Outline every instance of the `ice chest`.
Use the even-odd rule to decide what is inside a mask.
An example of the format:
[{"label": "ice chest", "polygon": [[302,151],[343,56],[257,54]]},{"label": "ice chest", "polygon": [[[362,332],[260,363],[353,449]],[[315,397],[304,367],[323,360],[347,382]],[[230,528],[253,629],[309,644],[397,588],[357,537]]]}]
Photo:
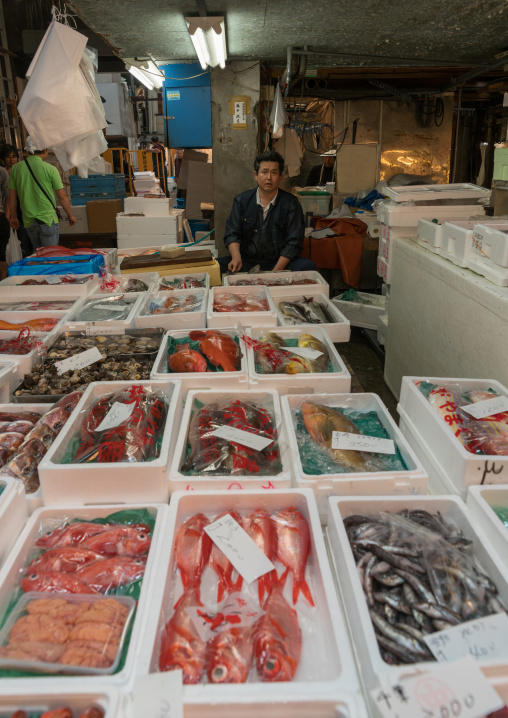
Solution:
[{"label": "ice chest", "polygon": [[[334,303],[327,297],[322,294],[316,292],[312,289],[304,294],[300,292],[298,287],[295,287],[293,293],[283,296],[277,296],[273,299],[277,312],[278,323],[282,326],[294,326],[302,329],[302,333],[312,328],[317,326],[321,327],[328,336],[332,342],[345,342],[349,341],[350,335],[350,323],[346,317],[342,314]],[[281,302],[289,302],[300,301],[304,297],[315,301],[323,307],[333,320],[332,322],[319,324],[307,323],[296,324],[291,321],[290,318],[283,314],[279,307]]]},{"label": "ice chest", "polygon": [[371,300],[371,303],[366,303],[359,301],[347,301],[342,299],[342,295],[331,300],[339,310],[349,321],[351,326],[355,326],[372,329],[377,329],[377,317],[385,312],[385,303],[386,301],[384,296],[358,292],[359,297]]},{"label": "ice chest", "polygon": [[[329,286],[320,273],[312,270],[313,271],[291,272],[269,272],[250,275],[247,273],[239,273],[232,275],[223,275],[223,286],[237,286],[243,280],[253,280],[253,286],[260,285],[265,285],[270,293],[272,297],[279,296],[284,296],[294,294],[296,289],[300,289],[304,293],[311,291],[329,297]],[[272,280],[277,280],[288,281],[287,284],[271,285],[267,283]],[[290,279],[294,281],[298,281],[298,285],[289,283]],[[305,284],[305,280],[312,280],[313,283]]]}]

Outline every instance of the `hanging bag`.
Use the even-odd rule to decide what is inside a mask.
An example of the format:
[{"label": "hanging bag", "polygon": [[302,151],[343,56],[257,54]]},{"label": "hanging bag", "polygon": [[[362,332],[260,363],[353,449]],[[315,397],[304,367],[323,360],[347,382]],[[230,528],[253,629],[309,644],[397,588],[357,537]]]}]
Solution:
[{"label": "hanging bag", "polygon": [[22,253],[20,241],[18,239],[17,232],[11,228],[10,233],[10,238],[6,248],[6,260],[7,266],[22,259]]},{"label": "hanging bag", "polygon": [[37,179],[28,161],[28,158],[24,160],[27,166],[32,177],[37,185],[44,195],[48,200],[56,213],[58,220],[61,220],[62,218],[61,214],[58,208],[44,189]]}]

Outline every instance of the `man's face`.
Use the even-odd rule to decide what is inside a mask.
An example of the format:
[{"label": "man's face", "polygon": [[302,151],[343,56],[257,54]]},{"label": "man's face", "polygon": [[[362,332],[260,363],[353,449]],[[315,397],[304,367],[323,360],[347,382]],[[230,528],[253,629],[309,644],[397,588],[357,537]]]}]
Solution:
[{"label": "man's face", "polygon": [[176,155],[176,156],[178,159],[182,159],[183,157],[183,150],[177,150]]},{"label": "man's face", "polygon": [[271,192],[277,189],[282,179],[282,174],[280,174],[278,162],[264,161],[260,163],[259,171],[254,173],[255,180],[259,188],[267,192]]},{"label": "man's face", "polygon": [[323,162],[324,166],[328,168],[333,166],[335,158],[333,155],[325,155],[323,158]]}]

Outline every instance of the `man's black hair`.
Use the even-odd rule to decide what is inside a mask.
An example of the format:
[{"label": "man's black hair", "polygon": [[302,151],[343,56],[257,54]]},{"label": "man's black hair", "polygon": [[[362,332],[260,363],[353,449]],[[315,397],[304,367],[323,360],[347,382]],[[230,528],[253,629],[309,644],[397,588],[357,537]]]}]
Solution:
[{"label": "man's black hair", "polygon": [[259,167],[262,162],[275,162],[279,164],[280,175],[282,175],[284,168],[284,158],[277,152],[272,150],[260,153],[255,159],[254,164],[254,170],[256,174],[259,172]]},{"label": "man's black hair", "polygon": [[8,144],[4,144],[0,146],[0,164],[5,167],[5,161],[9,155],[13,153],[17,156],[19,155],[17,148],[15,146]]}]

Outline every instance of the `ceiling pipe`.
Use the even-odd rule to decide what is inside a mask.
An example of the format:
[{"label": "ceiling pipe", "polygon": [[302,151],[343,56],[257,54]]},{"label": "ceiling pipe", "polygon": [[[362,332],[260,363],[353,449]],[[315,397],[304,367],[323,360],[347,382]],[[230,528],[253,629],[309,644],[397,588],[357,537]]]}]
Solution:
[{"label": "ceiling pipe", "polygon": [[457,78],[455,78],[453,83],[443,89],[442,92],[453,90],[462,85],[466,82],[483,73],[504,65],[507,64],[507,59],[506,54],[504,51],[499,58],[494,62],[480,69],[473,69]]}]

